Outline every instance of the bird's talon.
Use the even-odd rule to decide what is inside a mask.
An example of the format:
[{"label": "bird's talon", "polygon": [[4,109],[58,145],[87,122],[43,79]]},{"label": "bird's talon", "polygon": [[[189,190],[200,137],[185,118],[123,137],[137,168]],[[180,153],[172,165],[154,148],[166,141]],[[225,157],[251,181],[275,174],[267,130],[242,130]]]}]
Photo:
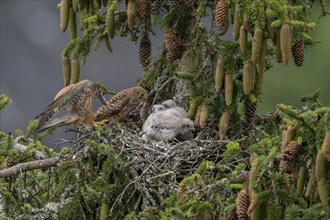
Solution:
[{"label": "bird's talon", "polygon": [[101,121],[96,121],[95,124],[98,125],[103,126],[103,127],[107,126],[107,124],[111,121],[109,119],[105,119]]}]

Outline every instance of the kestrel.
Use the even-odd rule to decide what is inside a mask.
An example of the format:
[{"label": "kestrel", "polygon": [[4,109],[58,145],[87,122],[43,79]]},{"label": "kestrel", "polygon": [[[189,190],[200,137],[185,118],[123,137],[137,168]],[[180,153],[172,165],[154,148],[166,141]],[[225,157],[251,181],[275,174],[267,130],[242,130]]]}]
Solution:
[{"label": "kestrel", "polygon": [[118,122],[123,119],[127,117],[132,111],[136,109],[141,102],[145,102],[148,96],[147,91],[143,88],[137,86],[120,91],[109,99],[106,105],[100,107],[94,114],[94,120],[100,124],[104,124],[106,122]]},{"label": "kestrel", "polygon": [[[35,117],[37,118],[41,117],[39,121],[39,125],[37,131],[45,130],[43,127],[53,116],[63,110],[68,112],[71,114],[58,120],[62,123],[55,122],[56,127],[65,125],[82,123],[88,130],[96,126],[95,125],[93,119],[93,115],[92,98],[97,95],[103,104],[106,104],[101,92],[99,83],[87,80],[83,80],[75,84],[71,84],[58,92],[53,101],[43,112]],[[45,126],[48,128],[51,126]]]}]

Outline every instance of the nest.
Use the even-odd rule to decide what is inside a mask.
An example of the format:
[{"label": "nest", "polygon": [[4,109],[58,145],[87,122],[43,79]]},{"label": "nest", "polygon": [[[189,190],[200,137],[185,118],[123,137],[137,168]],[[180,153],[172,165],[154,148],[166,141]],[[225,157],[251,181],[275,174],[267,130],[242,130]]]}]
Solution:
[{"label": "nest", "polygon": [[[221,154],[225,151],[228,141],[223,141],[212,139],[216,131],[209,128],[204,129],[198,133],[195,139],[189,141],[179,142],[174,140],[171,142],[150,142],[148,143],[141,139],[140,130],[136,126],[131,127],[111,125],[110,128],[104,128],[101,130],[87,134],[79,131],[74,143],[75,154],[80,153],[90,157],[94,149],[85,144],[85,140],[89,139],[98,143],[106,144],[113,147],[116,152],[116,156],[129,155],[126,166],[129,166],[129,174],[132,180],[125,187],[125,188],[115,200],[111,209],[113,211],[117,203],[121,201],[127,192],[129,188],[134,187],[134,192],[138,192],[140,196],[135,205],[135,210],[143,210],[148,207],[153,206],[159,207],[161,200],[177,190],[180,180],[189,175],[193,174],[199,165],[205,160],[217,162],[221,161]],[[133,197],[132,194],[129,198]]]}]

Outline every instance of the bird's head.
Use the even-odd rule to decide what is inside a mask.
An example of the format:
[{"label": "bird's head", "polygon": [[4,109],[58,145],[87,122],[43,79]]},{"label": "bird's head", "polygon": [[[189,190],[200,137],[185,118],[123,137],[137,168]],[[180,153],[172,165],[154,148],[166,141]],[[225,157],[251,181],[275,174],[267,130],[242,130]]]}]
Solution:
[{"label": "bird's head", "polygon": [[101,101],[103,105],[106,105],[106,98],[105,100],[104,96],[107,92],[107,91],[104,85],[99,82],[93,81],[89,81],[87,84],[88,86]]},{"label": "bird's head", "polygon": [[151,112],[154,113],[160,112],[166,109],[164,107],[163,105],[155,104],[157,105],[153,105],[152,110]]},{"label": "bird's head", "polygon": [[177,104],[171,99],[164,101],[162,104],[166,110],[167,109],[172,108],[177,106]]},{"label": "bird's head", "polygon": [[148,99],[148,95],[147,91],[143,88],[142,87],[138,87],[138,92],[137,90],[139,98],[139,99],[143,101],[146,101]]}]

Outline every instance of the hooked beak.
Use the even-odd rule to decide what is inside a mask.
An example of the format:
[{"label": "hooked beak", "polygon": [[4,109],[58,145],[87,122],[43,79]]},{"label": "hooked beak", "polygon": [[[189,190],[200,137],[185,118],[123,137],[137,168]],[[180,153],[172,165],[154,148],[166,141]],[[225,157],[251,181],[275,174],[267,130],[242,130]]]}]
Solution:
[{"label": "hooked beak", "polygon": [[104,96],[103,92],[99,91],[97,97],[98,95],[98,97],[103,105],[107,105],[107,102]]}]

